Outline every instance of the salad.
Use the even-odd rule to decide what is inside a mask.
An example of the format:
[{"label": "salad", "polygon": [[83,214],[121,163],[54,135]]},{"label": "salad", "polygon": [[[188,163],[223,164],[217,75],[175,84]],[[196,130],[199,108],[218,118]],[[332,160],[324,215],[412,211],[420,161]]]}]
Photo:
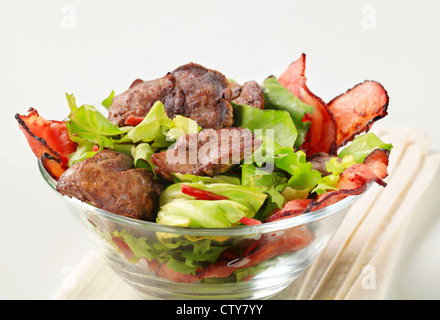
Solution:
[{"label": "salad", "polygon": [[[77,103],[73,94],[66,94],[69,112],[65,120],[46,120],[32,107],[26,115],[16,114],[16,118],[33,152],[56,183],[58,192],[121,216],[181,228],[238,228],[248,225],[257,225],[288,219],[332,205],[348,196],[362,194],[373,181],[386,187],[388,160],[392,146],[369,131],[374,122],[386,116],[389,98],[383,86],[375,81],[364,81],[326,103],[308,89],[305,74],[305,57],[304,53],[278,77],[269,76],[260,85],[255,80],[240,84],[218,72],[194,63],[184,65],[158,79],[147,81],[138,79],[123,93],[116,95],[114,91],[98,106]],[[210,237],[195,238],[159,233],[154,239],[143,237],[121,228],[102,228],[98,231],[131,262],[146,261],[154,274],[179,282],[208,281],[242,281],[269,265],[271,260],[307,246],[313,239],[313,232],[304,226],[273,241],[263,237],[257,240]]]}]

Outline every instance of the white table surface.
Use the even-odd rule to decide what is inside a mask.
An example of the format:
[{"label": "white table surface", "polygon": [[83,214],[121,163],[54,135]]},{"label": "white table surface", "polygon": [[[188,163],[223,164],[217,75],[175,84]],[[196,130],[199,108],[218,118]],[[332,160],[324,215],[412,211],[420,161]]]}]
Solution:
[{"label": "white table surface", "polygon": [[[14,118],[15,113],[25,113],[29,107],[34,107],[47,119],[63,119],[68,113],[64,92],[74,93],[78,103],[96,103],[107,97],[111,90],[124,91],[135,78],[154,79],[191,60],[222,72],[227,76],[241,82],[253,79],[259,82],[271,74],[278,75],[303,52],[307,54],[307,74],[310,90],[327,101],[366,79],[377,80],[385,86],[390,96],[389,115],[379,123],[384,126],[413,126],[424,128],[432,138],[432,150],[440,150],[438,86],[440,77],[439,1],[377,1],[286,1],[230,1],[64,1],[0,1],[0,78],[2,155],[0,159],[3,170],[1,182],[1,218],[3,230],[0,236],[0,299],[50,299],[91,248],[60,199],[41,179],[33,156]],[[429,219],[421,224],[401,262],[390,298],[440,298],[440,223],[437,218],[439,199],[431,196],[425,204]]]}]

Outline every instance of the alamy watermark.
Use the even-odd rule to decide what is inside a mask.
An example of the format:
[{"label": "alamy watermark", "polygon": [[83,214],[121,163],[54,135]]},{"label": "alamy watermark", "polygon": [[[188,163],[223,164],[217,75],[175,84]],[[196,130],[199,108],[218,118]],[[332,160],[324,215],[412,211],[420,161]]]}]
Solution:
[{"label": "alamy watermark", "polygon": [[62,279],[61,288],[65,290],[70,290],[74,289],[77,283],[76,276],[75,268],[71,265],[64,265],[61,270],[61,274],[63,275]]},{"label": "alamy watermark", "polygon": [[[167,163],[173,165],[180,164],[178,165],[196,164],[200,165],[245,164],[252,164],[255,158],[262,159],[274,149],[274,141],[275,135],[273,129],[255,129],[252,134],[244,133],[237,128],[216,130],[210,129],[204,130],[198,133],[193,133],[180,137],[177,142],[169,147],[166,156]],[[260,147],[263,137],[265,141],[264,145]]]},{"label": "alamy watermark", "polygon": [[374,266],[368,265],[364,265],[361,272],[362,274],[362,280],[361,284],[363,289],[368,290],[375,290],[376,288],[376,270]]},{"label": "alamy watermark", "polygon": [[371,5],[363,5],[361,9],[362,18],[361,21],[361,25],[364,30],[372,30],[376,29],[376,10],[375,6]]},{"label": "alamy watermark", "polygon": [[76,8],[72,5],[64,5],[61,10],[62,14],[62,18],[61,23],[62,28],[66,30],[75,30],[77,26],[76,23]]}]

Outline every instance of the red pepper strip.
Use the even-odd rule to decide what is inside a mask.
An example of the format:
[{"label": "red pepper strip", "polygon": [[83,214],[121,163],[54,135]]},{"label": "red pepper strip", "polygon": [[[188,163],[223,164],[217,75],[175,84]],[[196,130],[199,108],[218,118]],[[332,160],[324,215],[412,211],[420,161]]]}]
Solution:
[{"label": "red pepper strip", "polygon": [[144,117],[140,117],[129,115],[131,116],[128,116],[125,122],[125,125],[134,126],[136,126],[144,120]]},{"label": "red pepper strip", "polygon": [[182,190],[182,193],[192,196],[198,200],[227,200],[228,198],[224,196],[220,195],[214,193],[209,191],[203,190],[186,185],[182,184],[181,186]]},{"label": "red pepper strip", "polygon": [[258,220],[246,217],[244,217],[240,219],[239,222],[246,225],[255,225],[262,224],[262,222]]}]

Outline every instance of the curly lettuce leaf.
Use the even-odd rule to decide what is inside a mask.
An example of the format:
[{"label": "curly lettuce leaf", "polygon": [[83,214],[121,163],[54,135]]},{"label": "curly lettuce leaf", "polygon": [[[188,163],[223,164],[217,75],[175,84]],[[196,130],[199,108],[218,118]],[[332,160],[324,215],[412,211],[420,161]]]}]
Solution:
[{"label": "curly lettuce leaf", "polygon": [[302,151],[293,152],[295,151],[290,148],[284,148],[279,150],[278,149],[278,154],[275,160],[275,166],[280,169],[285,171],[291,175],[291,176],[287,184],[291,188],[299,190],[308,191],[312,190],[317,184],[321,177],[321,173],[313,169],[312,163],[306,161],[306,154]]},{"label": "curly lettuce leaf", "polygon": [[189,134],[198,133],[201,129],[201,127],[197,125],[196,121],[190,118],[185,117],[180,115],[176,115],[172,120],[174,124],[174,126],[170,129],[169,130],[166,135],[169,140],[176,140],[182,136]]},{"label": "curly lettuce leaf", "polygon": [[352,155],[357,163],[362,163],[369,154],[374,150],[378,148],[385,149],[391,151],[393,145],[384,142],[375,135],[375,134],[371,132],[355,137],[350,145],[346,147],[339,152],[338,157],[343,157],[348,155]]},{"label": "curly lettuce leaf", "polygon": [[325,163],[327,171],[331,173],[331,174],[321,178],[318,182],[318,185],[311,191],[320,195],[328,191],[334,190],[338,190],[337,185],[341,173],[346,169],[357,163],[353,155],[348,155],[341,158],[336,157],[331,159]]},{"label": "curly lettuce leaf", "polygon": [[156,239],[134,236],[124,229],[119,232],[117,230],[112,234],[122,239],[130,248],[134,255],[130,260],[135,264],[140,258],[145,258],[150,262],[154,260],[160,263],[166,263],[168,268],[183,274],[194,274],[198,268],[203,268],[206,264],[215,262],[223,251],[231,246],[221,242],[205,238],[195,240],[195,241],[182,236],[174,237],[159,237]]},{"label": "curly lettuce leaf", "polygon": [[78,143],[86,141],[93,143],[99,146],[99,148],[114,148],[114,142],[120,139],[125,132],[110,122],[101,112],[91,105],[83,105],[77,108],[75,96],[66,94],[67,101],[70,109],[69,119],[66,123],[71,139]]},{"label": "curly lettuce leaf", "polygon": [[126,134],[122,141],[130,141],[134,143],[143,142],[149,143],[162,139],[166,140],[165,137],[166,137],[165,132],[174,126],[174,122],[169,118],[165,111],[164,105],[158,100],[152,107],[149,111],[146,116],[141,123],[140,123]]}]

